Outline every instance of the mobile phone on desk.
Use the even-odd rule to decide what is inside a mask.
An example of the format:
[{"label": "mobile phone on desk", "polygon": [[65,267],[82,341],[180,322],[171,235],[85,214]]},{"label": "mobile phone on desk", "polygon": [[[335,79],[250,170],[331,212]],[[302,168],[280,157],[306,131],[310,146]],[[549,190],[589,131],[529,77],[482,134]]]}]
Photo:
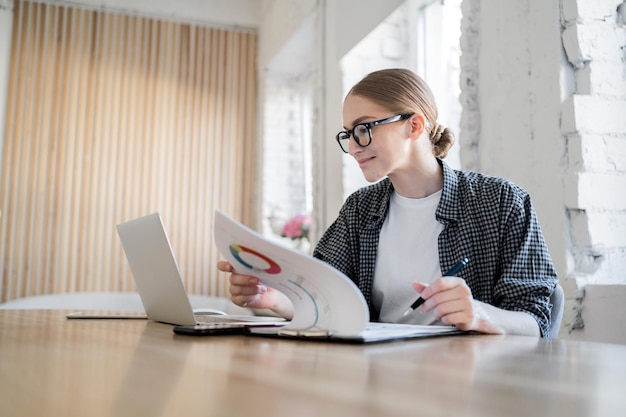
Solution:
[{"label": "mobile phone on desk", "polygon": [[194,325],[177,325],[173,327],[174,333],[180,335],[207,336],[237,334],[243,334],[245,329],[246,323],[236,322],[216,322],[214,323],[206,323]]}]

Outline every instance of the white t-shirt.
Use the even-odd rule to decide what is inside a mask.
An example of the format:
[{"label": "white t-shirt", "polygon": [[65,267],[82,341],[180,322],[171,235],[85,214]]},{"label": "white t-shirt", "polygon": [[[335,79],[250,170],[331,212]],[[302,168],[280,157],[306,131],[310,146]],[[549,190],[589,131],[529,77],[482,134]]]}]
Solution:
[{"label": "white t-shirt", "polygon": [[[394,192],[391,198],[389,211],[380,232],[373,287],[373,304],[380,312],[380,321],[385,322],[397,322],[419,295],[410,284],[414,281],[419,281],[427,284],[442,276],[438,252],[438,237],[444,226],[436,221],[435,213],[441,197],[442,190],[425,198],[419,199],[405,198]],[[428,322],[433,320],[412,320],[412,322]]]}]

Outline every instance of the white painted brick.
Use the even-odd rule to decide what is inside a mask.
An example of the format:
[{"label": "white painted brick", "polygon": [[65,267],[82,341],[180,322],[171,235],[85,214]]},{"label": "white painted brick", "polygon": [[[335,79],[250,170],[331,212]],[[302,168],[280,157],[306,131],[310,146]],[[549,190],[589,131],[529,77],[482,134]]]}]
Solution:
[{"label": "white painted brick", "polygon": [[573,242],[572,242],[574,246],[579,248],[586,247],[590,247],[591,243],[591,239],[589,229],[589,224],[586,211],[584,210],[568,210],[569,220],[569,227]]},{"label": "white painted brick", "polygon": [[623,30],[616,28],[614,24],[606,24],[603,22],[594,22],[581,25],[577,25],[578,29],[577,31],[579,44],[583,56],[593,60],[613,61],[619,59],[622,53],[621,48],[624,44],[623,39]]},{"label": "white painted brick", "polygon": [[626,247],[626,207],[621,211],[610,211],[606,210],[598,211],[587,211],[587,215],[589,224],[588,227],[590,231],[590,243],[594,246],[619,247]]},{"label": "white painted brick", "polygon": [[620,59],[618,62],[598,61],[592,61],[584,68],[576,71],[576,77],[578,89],[578,94],[595,95],[602,95],[616,97],[626,99],[626,73],[623,62]]},{"label": "white painted brick", "polygon": [[562,4],[563,16],[566,21],[571,21],[583,19],[606,19],[615,16],[617,8],[622,2],[622,0],[562,0]]},{"label": "white painted brick", "polygon": [[608,247],[601,245],[578,248],[575,255],[576,259],[576,274],[570,276],[574,276],[579,287],[583,287],[589,284],[626,284],[626,249],[622,247]]},{"label": "white painted brick", "polygon": [[613,169],[617,173],[626,174],[626,136],[622,137],[607,137],[603,138],[606,144],[607,156],[606,161],[607,169]]},{"label": "white painted brick", "polygon": [[614,23],[598,22],[594,21],[589,23],[572,25],[568,27],[563,31],[562,36],[563,44],[569,61],[577,68],[582,68],[586,62],[596,60],[600,61],[621,62],[623,56],[623,52],[622,48],[626,45],[626,34],[624,28],[616,27]]},{"label": "white painted brick", "polygon": [[587,275],[586,279],[587,283],[594,284],[626,284],[626,253],[626,248],[610,248],[598,246],[593,248],[596,259],[597,267],[594,273]]},{"label": "white painted brick", "polygon": [[564,48],[569,62],[576,68],[583,68],[587,61],[591,60],[591,56],[584,56],[580,45],[578,33],[579,29],[578,25],[571,25],[564,30],[561,35]]},{"label": "white painted brick", "polygon": [[564,179],[564,201],[566,208],[586,210],[626,210],[626,193],[615,191],[618,190],[626,190],[626,176],[612,173],[603,174],[601,173],[580,173],[567,175]]},{"label": "white painted brick", "polygon": [[[569,210],[570,229],[574,244],[579,248],[589,248],[590,252],[598,252],[608,248],[617,248],[626,246],[626,211],[594,210]],[[594,272],[593,268],[585,268],[585,273]]]},{"label": "white painted brick", "polygon": [[614,98],[606,98],[597,96],[581,95],[575,94],[564,101],[562,109],[562,114],[561,129],[563,133],[599,134],[626,135],[626,100],[622,100]]},{"label": "white painted brick", "polygon": [[619,173],[626,174],[626,136],[622,137],[617,137],[597,135],[583,135],[576,134],[572,135],[568,135],[567,141],[568,157],[569,162],[568,169],[572,172]]}]

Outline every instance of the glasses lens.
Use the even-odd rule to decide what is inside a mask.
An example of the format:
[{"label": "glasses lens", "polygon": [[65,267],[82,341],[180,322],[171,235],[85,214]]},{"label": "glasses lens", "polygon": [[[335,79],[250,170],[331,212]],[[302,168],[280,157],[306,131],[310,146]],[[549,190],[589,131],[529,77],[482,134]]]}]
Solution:
[{"label": "glasses lens", "polygon": [[337,141],[341,148],[344,153],[348,153],[349,149],[349,144],[350,136],[347,132],[343,131],[339,133],[338,133],[336,137]]},{"label": "glasses lens", "polygon": [[368,146],[371,142],[371,136],[369,128],[363,124],[358,124],[353,129],[353,134],[356,142],[362,147]]}]

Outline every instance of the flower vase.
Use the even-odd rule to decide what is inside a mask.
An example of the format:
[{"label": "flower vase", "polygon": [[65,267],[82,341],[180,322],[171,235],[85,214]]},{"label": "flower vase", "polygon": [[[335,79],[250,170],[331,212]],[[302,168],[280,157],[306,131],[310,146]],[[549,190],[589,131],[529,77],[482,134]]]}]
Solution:
[{"label": "flower vase", "polygon": [[308,240],[308,239],[303,238],[293,239],[293,248],[302,252],[309,254],[310,248],[310,244]]}]

